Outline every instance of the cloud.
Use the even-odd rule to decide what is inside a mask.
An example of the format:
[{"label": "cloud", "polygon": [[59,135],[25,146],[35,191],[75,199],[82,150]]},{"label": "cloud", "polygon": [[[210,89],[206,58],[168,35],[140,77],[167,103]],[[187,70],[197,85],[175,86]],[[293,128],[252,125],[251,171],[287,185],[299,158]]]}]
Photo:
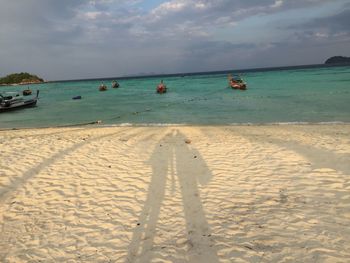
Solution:
[{"label": "cloud", "polygon": [[333,33],[337,33],[347,31],[345,32],[350,32],[350,6],[349,8],[342,11],[334,15],[322,18],[318,18],[311,22],[305,24],[303,25],[307,27],[318,28],[323,28],[327,29]]},{"label": "cloud", "polygon": [[330,41],[337,40],[337,41],[342,40],[350,40],[350,5],[345,5],[342,10],[334,14],[320,18],[316,18],[310,21],[296,25],[292,25],[285,28],[288,30],[294,30],[294,36],[296,40],[301,41],[319,40],[319,41],[327,39]]},{"label": "cloud", "polygon": [[[235,66],[246,67],[269,63],[264,54],[272,55],[275,49],[281,54],[284,46],[289,53],[294,47],[301,48],[301,43],[311,43],[318,41],[324,45],[333,45],[335,41],[343,41],[349,37],[349,8],[337,13],[330,13],[299,25],[287,26],[281,29],[278,24],[268,24],[270,17],[277,14],[283,14],[288,18],[289,11],[319,7],[326,3],[341,4],[343,0],[217,0],[173,0],[165,1],[150,10],[143,9],[146,0],[18,0],[14,1],[0,0],[0,29],[2,49],[0,51],[0,73],[9,73],[16,68],[29,67],[22,70],[29,71],[32,67],[36,73],[49,79],[111,76],[144,72],[145,68],[155,72],[175,72],[224,69]],[[247,27],[250,31],[243,32],[250,37],[239,36],[241,26],[255,19],[259,19],[269,26],[256,28]],[[262,39],[257,36],[270,34],[274,29],[276,33],[271,38]]]}]

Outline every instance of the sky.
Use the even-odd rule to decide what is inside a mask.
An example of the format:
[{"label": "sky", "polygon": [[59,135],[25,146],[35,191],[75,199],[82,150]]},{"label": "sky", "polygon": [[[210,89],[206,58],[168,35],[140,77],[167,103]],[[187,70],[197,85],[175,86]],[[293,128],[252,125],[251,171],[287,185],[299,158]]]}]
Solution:
[{"label": "sky", "polygon": [[315,64],[323,63],[327,58],[337,55],[350,56],[350,0],[0,0],[0,77],[15,72],[29,72],[48,80],[98,78],[150,74],[163,74],[243,69],[254,68]]}]

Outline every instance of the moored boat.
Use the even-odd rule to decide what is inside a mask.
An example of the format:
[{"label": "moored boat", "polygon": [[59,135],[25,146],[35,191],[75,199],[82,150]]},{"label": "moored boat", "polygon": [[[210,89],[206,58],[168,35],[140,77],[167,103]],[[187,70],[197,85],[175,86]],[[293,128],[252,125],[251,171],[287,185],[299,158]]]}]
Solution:
[{"label": "moored boat", "polygon": [[99,91],[106,91],[107,90],[107,86],[105,84],[101,84],[99,87]]},{"label": "moored boat", "polygon": [[112,81],[112,88],[118,88],[120,86],[118,82],[116,81]]},{"label": "moored boat", "polygon": [[23,96],[27,96],[32,94],[32,90],[28,89],[26,89],[22,91]]},{"label": "moored boat", "polygon": [[156,92],[160,94],[166,93],[167,92],[167,88],[165,84],[163,83],[163,79],[160,84],[157,85]]},{"label": "moored boat", "polygon": [[238,76],[232,77],[231,74],[228,76],[229,82],[229,86],[233,89],[245,90],[247,89],[247,85],[240,76]]},{"label": "moored boat", "polygon": [[35,106],[37,103],[39,92],[39,90],[37,90],[37,93],[35,97],[30,99],[26,99],[21,98],[18,96],[14,97],[10,96],[4,96],[0,94],[0,113],[24,108],[31,107]]}]

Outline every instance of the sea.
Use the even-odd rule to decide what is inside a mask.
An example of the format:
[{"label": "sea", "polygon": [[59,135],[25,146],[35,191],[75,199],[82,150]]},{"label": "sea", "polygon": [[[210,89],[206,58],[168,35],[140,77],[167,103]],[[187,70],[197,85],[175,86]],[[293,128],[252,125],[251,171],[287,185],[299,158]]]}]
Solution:
[{"label": "sea", "polygon": [[[29,88],[34,92],[40,90],[39,99],[36,107],[0,113],[0,128],[4,129],[73,126],[97,123],[108,126],[149,126],[194,125],[284,124],[305,123],[350,123],[350,65],[329,67],[321,66],[293,67],[215,72],[153,76],[61,81],[50,82],[27,86],[6,86],[0,87],[0,93],[18,91]],[[248,89],[244,91],[228,88],[228,73],[239,74],[247,84]],[[156,94],[156,86],[162,79],[167,86],[168,92],[164,94]],[[115,89],[111,88],[112,80],[117,80],[121,87]],[[107,91],[101,92],[98,88],[103,83],[109,87]],[[81,100],[72,100],[76,96],[81,96]]]}]

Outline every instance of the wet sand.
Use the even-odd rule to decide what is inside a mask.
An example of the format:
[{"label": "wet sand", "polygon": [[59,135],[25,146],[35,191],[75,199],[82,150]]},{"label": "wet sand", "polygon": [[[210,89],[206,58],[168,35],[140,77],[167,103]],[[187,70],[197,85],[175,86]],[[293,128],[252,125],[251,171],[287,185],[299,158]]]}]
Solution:
[{"label": "wet sand", "polygon": [[348,262],[350,257],[350,125],[277,125],[273,126],[145,127],[80,127],[0,131],[0,262],[209,262]]}]

